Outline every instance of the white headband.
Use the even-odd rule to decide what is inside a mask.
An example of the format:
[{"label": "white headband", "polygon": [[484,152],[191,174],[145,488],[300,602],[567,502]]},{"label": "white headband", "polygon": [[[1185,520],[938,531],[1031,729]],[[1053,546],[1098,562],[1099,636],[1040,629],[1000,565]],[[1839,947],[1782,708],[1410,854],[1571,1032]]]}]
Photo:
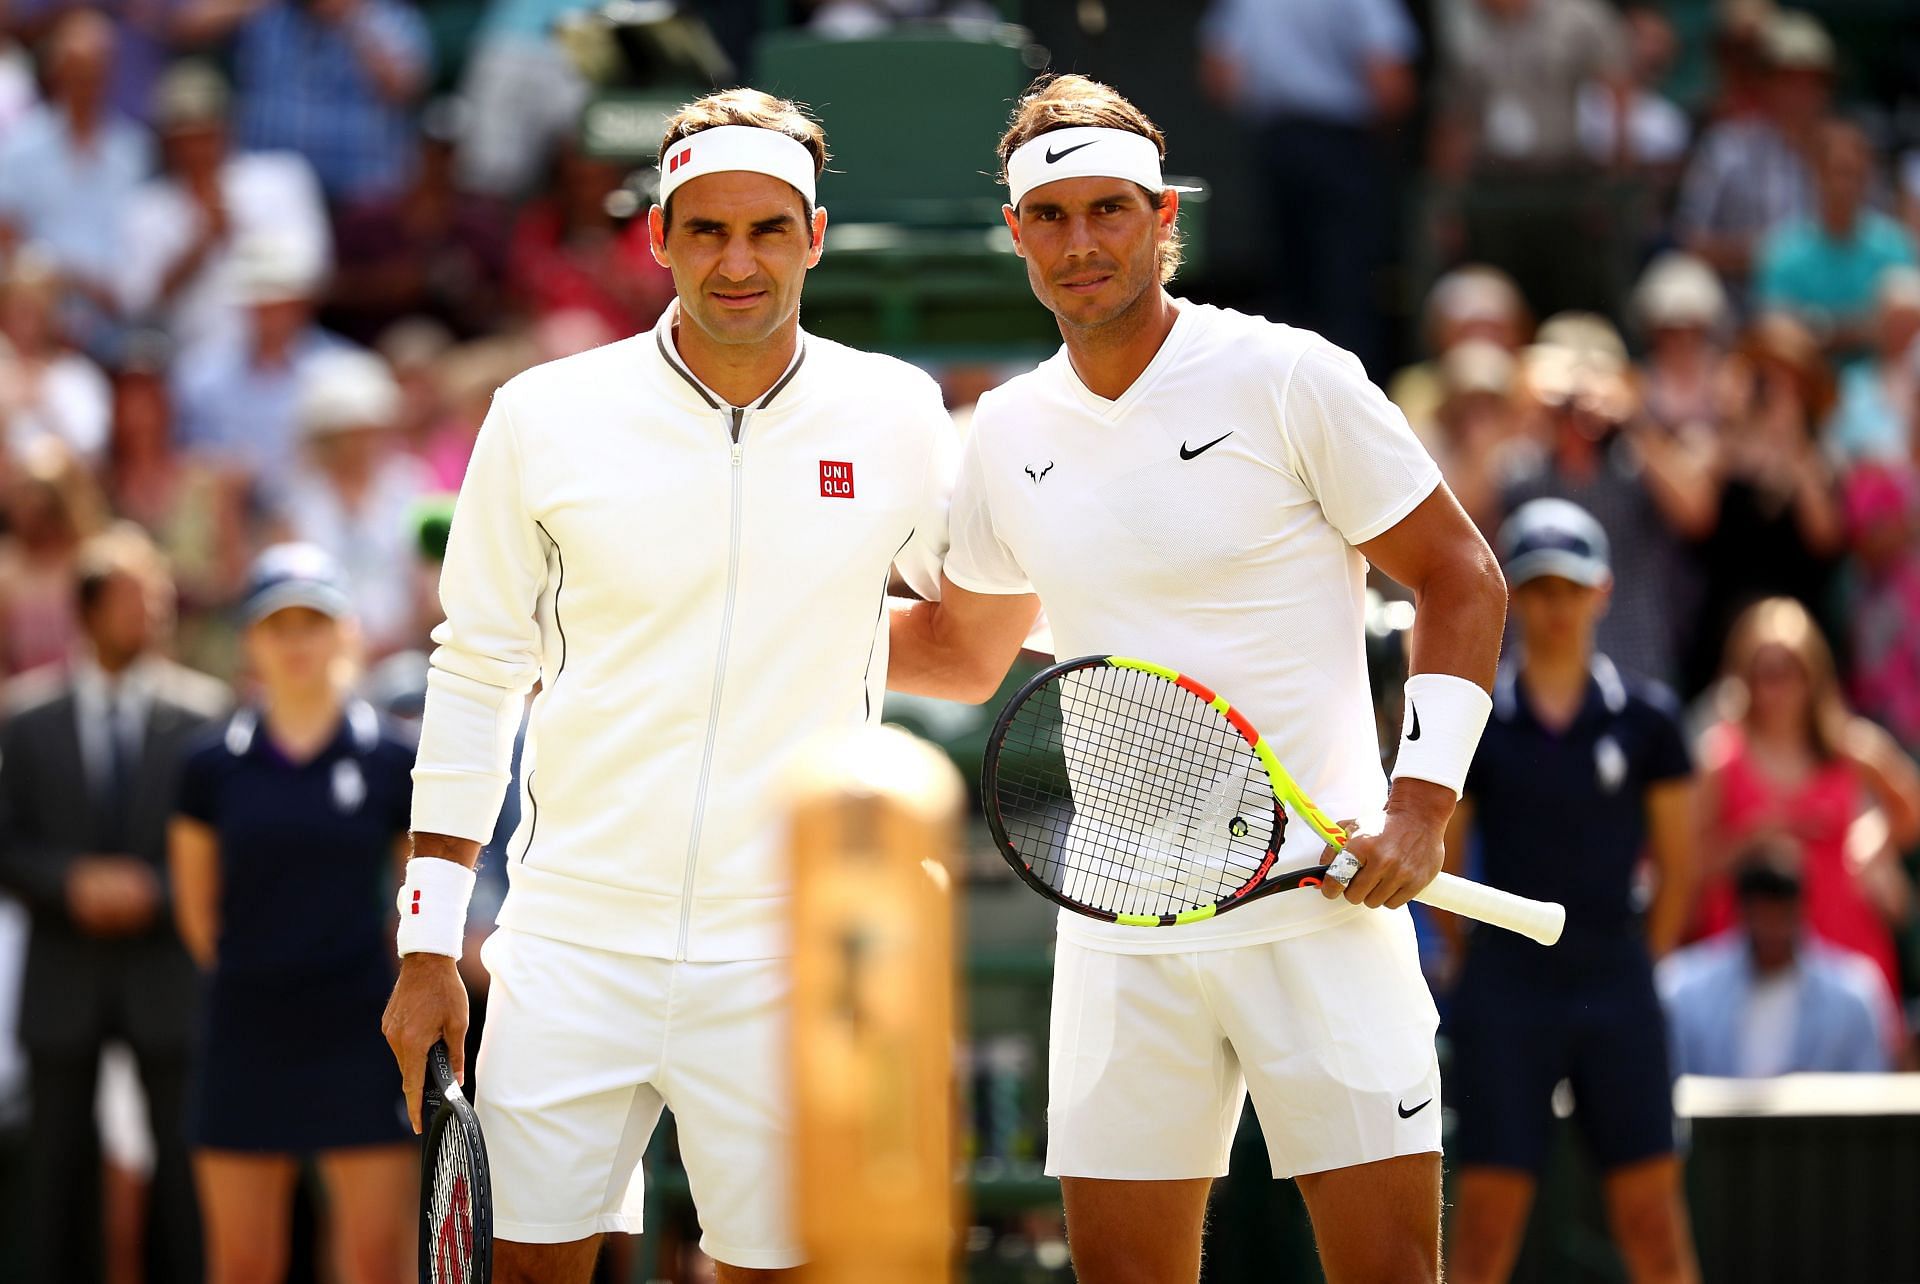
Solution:
[{"label": "white headband", "polygon": [[[1109,177],[1127,180],[1158,194],[1169,187],[1162,178],[1158,146],[1150,139],[1130,131],[1105,127],[1082,126],[1051,130],[1032,139],[1012,153],[1007,162],[1010,202],[1017,209],[1024,197],[1035,188],[1062,179],[1086,177]],[[1174,185],[1173,190],[1186,192],[1200,189]]]},{"label": "white headband", "polygon": [[712,173],[731,171],[757,172],[782,180],[798,190],[810,206],[816,203],[814,155],[805,145],[783,133],[758,127],[729,125],[702,130],[671,145],[661,164],[660,202],[664,205],[681,183]]}]

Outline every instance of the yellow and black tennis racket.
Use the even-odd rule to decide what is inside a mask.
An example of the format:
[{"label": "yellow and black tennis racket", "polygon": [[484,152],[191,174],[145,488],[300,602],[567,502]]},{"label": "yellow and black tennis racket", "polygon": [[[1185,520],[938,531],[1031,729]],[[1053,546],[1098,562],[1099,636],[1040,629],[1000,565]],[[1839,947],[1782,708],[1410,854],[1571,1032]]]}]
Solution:
[{"label": "yellow and black tennis racket", "polygon": [[[1257,730],[1223,698],[1188,676],[1140,659],[1095,655],[1055,663],[1025,684],[999,716],[986,751],[982,775],[986,817],[1003,856],[1029,886],[1069,909],[1105,921],[1140,927],[1167,927],[1204,920],[1266,895],[1352,878],[1360,863],[1344,850],[1349,835],[1307,798]],[[1564,929],[1565,909],[1442,873],[1414,899],[1552,945]],[[1331,863],[1275,873],[1289,813],[1312,829],[1335,855]]]}]

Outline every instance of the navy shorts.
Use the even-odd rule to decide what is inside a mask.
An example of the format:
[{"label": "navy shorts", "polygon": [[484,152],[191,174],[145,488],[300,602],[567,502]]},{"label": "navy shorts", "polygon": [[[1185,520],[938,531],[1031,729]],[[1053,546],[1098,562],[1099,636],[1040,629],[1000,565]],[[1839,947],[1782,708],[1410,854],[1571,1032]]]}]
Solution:
[{"label": "navy shorts", "polygon": [[1672,1153],[1676,1147],[1665,1020],[1646,955],[1639,949],[1603,961],[1547,960],[1541,947],[1511,951],[1481,939],[1468,957],[1447,1024],[1453,1066],[1445,1086],[1458,1123],[1448,1155],[1459,1164],[1518,1168],[1539,1176],[1547,1164],[1553,1127],[1552,1094],[1562,1080],[1570,1081],[1574,1102],[1573,1119],[1602,1170]]}]

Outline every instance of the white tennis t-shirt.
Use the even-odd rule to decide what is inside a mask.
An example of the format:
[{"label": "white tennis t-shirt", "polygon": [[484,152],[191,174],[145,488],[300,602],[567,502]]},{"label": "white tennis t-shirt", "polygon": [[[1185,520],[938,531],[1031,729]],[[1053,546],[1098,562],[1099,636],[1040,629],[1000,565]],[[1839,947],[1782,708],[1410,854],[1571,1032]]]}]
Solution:
[{"label": "white tennis t-shirt", "polygon": [[[1211,687],[1246,714],[1309,796],[1335,819],[1375,817],[1386,798],[1364,656],[1364,560],[1354,547],[1391,529],[1437,487],[1441,474],[1396,408],[1368,381],[1357,359],[1311,333],[1209,306],[1180,303],[1177,323],[1149,366],[1117,402],[1096,396],[1076,376],[1064,350],[980,399],[952,501],[948,578],[979,593],[1039,593],[1051,621],[1059,658],[1119,653],[1170,666]],[[1165,929],[1123,928],[1062,911],[1060,935],[1093,948],[1125,953],[1167,953],[1259,943],[1318,930],[1358,910],[1309,890],[1267,898],[1211,920]],[[1323,847],[1305,824],[1291,819],[1277,869],[1319,864]]]}]

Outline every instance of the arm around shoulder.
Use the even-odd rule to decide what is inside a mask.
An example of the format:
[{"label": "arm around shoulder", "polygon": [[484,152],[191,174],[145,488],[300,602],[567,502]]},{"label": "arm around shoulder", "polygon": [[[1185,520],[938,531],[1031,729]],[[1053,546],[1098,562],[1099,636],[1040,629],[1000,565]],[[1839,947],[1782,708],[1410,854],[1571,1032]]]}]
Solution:
[{"label": "arm around shoulder", "polygon": [[888,689],[905,693],[979,704],[998,689],[1038,616],[1039,600],[1033,593],[976,593],[960,587],[942,574],[940,600],[916,602],[909,609],[892,611],[890,622]]}]

